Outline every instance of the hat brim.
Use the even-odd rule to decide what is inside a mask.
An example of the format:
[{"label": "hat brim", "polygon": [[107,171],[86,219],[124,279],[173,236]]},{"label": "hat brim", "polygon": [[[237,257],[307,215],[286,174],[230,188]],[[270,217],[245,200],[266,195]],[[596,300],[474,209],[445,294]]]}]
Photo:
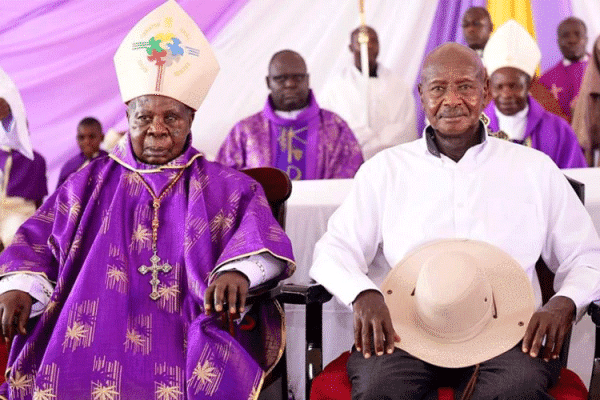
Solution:
[{"label": "hat brim", "polygon": [[[522,267],[510,256],[496,247],[481,241],[451,239],[438,241],[426,245],[409,254],[390,272],[381,286],[383,294],[391,315],[394,328],[401,339],[397,346],[412,355],[428,363],[442,367],[453,368],[467,367],[490,359],[514,347],[523,337],[534,310],[534,295],[530,281]],[[466,340],[450,340],[435,336],[431,331],[426,329],[417,314],[415,302],[414,290],[419,272],[426,260],[450,251],[462,251],[479,260],[492,287],[497,316],[489,321],[479,334]]]}]

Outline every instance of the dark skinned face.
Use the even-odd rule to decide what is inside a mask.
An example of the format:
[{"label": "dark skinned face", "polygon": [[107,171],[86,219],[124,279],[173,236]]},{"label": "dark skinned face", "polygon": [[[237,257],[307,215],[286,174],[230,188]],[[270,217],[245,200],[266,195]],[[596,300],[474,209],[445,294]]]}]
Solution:
[{"label": "dark skinned face", "polygon": [[470,10],[463,15],[462,23],[463,35],[469,47],[475,50],[483,50],[489,38],[492,31],[492,25],[486,14],[475,10]]},{"label": "dark skinned face", "polygon": [[308,105],[309,97],[309,80],[305,63],[300,56],[293,53],[282,53],[273,60],[269,68],[269,74],[266,79],[268,88],[270,89],[270,97],[274,107],[276,110],[289,111],[301,109]]},{"label": "dark skinned face", "polygon": [[428,120],[438,134],[449,137],[457,137],[465,135],[471,135],[479,128],[479,117],[483,108],[488,89],[487,82],[481,78],[482,68],[473,57],[477,57],[474,53],[472,57],[453,54],[447,54],[428,61],[424,67],[421,82],[419,86],[419,92],[421,96],[421,102]]},{"label": "dark skinned face", "polygon": [[9,116],[11,112],[11,111],[10,107],[8,103],[4,98],[0,98],[0,120],[2,120]]},{"label": "dark skinned face", "polygon": [[[379,49],[379,45],[377,33],[371,28],[367,27],[366,30],[369,39],[367,45],[367,52],[368,56],[369,68],[371,71],[375,71]],[[356,32],[351,37],[351,42],[349,48],[352,54],[353,54],[355,66],[361,71],[361,61],[359,37],[360,33]]]},{"label": "dark skinned face", "polygon": [[587,42],[587,36],[585,28],[580,22],[572,20],[568,20],[561,23],[558,29],[558,44],[561,52],[565,58],[571,61],[576,61],[585,55]]},{"label": "dark skinned face", "polygon": [[529,80],[528,75],[518,69],[510,67],[505,67],[497,70],[493,73],[490,79],[490,84],[492,96],[496,106],[501,113],[508,116],[514,115],[525,108],[528,100]]},{"label": "dark skinned face", "polygon": [[168,97],[157,95],[145,95],[132,100],[127,111],[132,148],[137,159],[146,164],[161,165],[165,164],[182,154],[187,137],[190,133],[194,112],[181,102]]},{"label": "dark skinned face", "polygon": [[101,143],[103,139],[103,135],[100,126],[96,124],[89,125],[79,125],[77,133],[77,142],[81,150],[84,154],[86,158],[90,158],[99,151]]}]

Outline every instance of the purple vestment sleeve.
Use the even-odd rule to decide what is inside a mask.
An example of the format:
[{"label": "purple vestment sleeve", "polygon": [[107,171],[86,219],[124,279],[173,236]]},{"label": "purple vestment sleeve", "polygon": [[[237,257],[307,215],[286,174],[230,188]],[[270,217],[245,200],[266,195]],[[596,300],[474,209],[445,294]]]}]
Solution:
[{"label": "purple vestment sleeve", "polygon": [[10,153],[2,150],[0,153],[0,166],[4,169],[9,155],[13,156],[7,188],[7,196],[12,197],[21,197],[27,200],[33,201],[39,205],[48,193],[46,173],[46,162],[42,155],[34,151],[34,159],[30,160],[17,151],[13,150]]},{"label": "purple vestment sleeve", "polygon": [[[529,112],[527,116],[527,124],[524,140],[531,139],[531,147],[546,153],[556,164],[560,168],[581,168],[586,166],[585,160],[582,150],[572,129],[568,123],[563,119],[545,110],[536,100],[529,96]],[[489,128],[492,132],[499,131],[499,126],[498,119],[495,113],[495,104],[492,100],[483,112],[490,118]]]}]

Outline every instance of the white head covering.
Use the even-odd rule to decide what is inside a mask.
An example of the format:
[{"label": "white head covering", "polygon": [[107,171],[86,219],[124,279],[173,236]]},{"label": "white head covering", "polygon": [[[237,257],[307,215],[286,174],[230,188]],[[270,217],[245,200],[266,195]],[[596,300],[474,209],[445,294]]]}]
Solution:
[{"label": "white head covering", "polygon": [[16,86],[9,76],[0,67],[0,98],[4,98],[10,106],[12,115],[14,119],[13,127],[7,132],[3,129],[0,129],[0,146],[4,146],[17,151],[32,160],[34,157],[28,129],[26,115],[24,105],[18,90]]},{"label": "white head covering", "polygon": [[122,98],[125,103],[141,95],[155,94],[171,97],[197,110],[206,96],[219,70],[219,65],[207,40],[194,21],[174,0],[169,0],[148,14],[133,27],[121,44],[114,57],[115,66]]},{"label": "white head covering", "polygon": [[519,69],[533,77],[536,69],[541,59],[541,52],[536,42],[522,25],[511,19],[509,20],[495,31],[488,41],[484,49],[483,56],[483,62],[490,77],[497,69],[505,67],[511,67]]}]

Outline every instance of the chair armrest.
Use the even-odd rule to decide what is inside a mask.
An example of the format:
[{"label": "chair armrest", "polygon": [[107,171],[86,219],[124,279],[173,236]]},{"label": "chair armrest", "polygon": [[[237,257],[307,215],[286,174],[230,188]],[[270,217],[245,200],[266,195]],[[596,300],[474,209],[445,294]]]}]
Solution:
[{"label": "chair armrest", "polygon": [[290,304],[303,304],[307,305],[312,304],[323,304],[331,300],[332,296],[322,285],[314,284],[307,285],[287,284],[280,284],[271,291],[271,297],[279,300],[280,302]]},{"label": "chair armrest", "polygon": [[587,312],[591,317],[592,320],[596,326],[600,326],[600,307],[596,302],[592,302],[588,307]]}]

